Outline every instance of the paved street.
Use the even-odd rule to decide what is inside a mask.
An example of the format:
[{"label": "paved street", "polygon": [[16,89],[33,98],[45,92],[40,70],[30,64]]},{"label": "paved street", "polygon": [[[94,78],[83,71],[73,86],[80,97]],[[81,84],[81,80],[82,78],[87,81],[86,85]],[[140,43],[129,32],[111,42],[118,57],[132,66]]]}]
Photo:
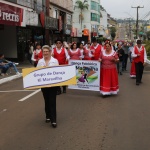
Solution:
[{"label": "paved street", "polygon": [[121,40],[125,40],[125,27],[123,23],[118,29],[118,39]]},{"label": "paved street", "polygon": [[43,97],[40,91],[35,94],[35,91],[23,91],[22,78],[17,79],[0,85],[0,150],[150,150],[150,141],[149,143],[150,136],[149,131],[150,133],[150,108],[149,110],[150,103],[149,99],[150,95],[149,89],[150,85],[150,72],[146,71],[144,74],[143,83],[139,86],[135,86],[135,80],[129,78],[129,72],[124,72],[123,76],[119,76],[120,86],[120,90],[119,95],[103,98],[99,94],[99,92],[95,92],[72,90],[68,90],[66,94],[59,95],[57,98],[57,119],[58,127],[54,130],[50,125],[45,123],[44,109]]}]

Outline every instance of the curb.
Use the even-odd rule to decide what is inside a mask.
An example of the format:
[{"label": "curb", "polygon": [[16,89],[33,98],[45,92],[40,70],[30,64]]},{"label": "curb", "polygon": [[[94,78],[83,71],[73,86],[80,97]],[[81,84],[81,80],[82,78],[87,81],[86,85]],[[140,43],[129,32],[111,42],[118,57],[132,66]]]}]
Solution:
[{"label": "curb", "polygon": [[7,83],[5,82],[11,81],[18,78],[22,77],[22,73],[19,75],[15,75],[1,79],[0,80],[0,84]]}]

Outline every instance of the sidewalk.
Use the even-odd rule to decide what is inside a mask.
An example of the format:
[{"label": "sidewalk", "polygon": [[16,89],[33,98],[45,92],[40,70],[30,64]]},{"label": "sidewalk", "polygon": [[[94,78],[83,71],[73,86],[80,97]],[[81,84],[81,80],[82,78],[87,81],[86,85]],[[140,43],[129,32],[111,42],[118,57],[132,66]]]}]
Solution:
[{"label": "sidewalk", "polygon": [[6,76],[1,76],[0,74],[0,84],[13,80],[18,78],[22,77],[22,73],[22,69],[27,68],[35,67],[28,62],[20,62],[19,65],[16,66],[18,70],[21,74],[21,75],[16,75],[16,73],[12,67],[11,71],[11,73],[9,69],[7,73],[9,74]]}]

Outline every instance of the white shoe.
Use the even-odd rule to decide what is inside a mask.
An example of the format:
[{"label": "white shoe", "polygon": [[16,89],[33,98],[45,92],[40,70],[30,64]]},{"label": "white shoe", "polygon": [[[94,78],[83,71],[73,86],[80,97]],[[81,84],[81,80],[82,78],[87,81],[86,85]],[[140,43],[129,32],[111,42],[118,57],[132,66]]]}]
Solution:
[{"label": "white shoe", "polygon": [[16,72],[16,75],[20,75],[20,73],[18,72]]},{"label": "white shoe", "polygon": [[19,65],[19,63],[15,63],[15,65]]}]

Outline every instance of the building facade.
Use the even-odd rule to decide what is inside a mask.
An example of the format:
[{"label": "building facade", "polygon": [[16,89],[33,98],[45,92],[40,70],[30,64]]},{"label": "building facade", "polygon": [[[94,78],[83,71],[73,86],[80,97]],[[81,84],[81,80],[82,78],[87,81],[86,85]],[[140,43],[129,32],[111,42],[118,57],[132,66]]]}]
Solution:
[{"label": "building facade", "polygon": [[[82,26],[81,23],[81,22],[79,18],[80,13],[80,9],[76,7],[76,1],[78,0],[73,0],[74,9],[73,20],[73,28],[76,28],[77,32],[77,35],[76,36],[80,38],[83,37],[81,38],[85,41],[91,40],[92,37],[98,37],[98,30],[100,26],[100,0],[91,0],[85,1],[87,0],[80,0],[84,3],[87,3],[88,5],[88,9],[84,9],[83,12]],[[88,31],[89,34],[84,34],[85,33],[84,30],[87,31]],[[81,34],[82,32],[83,34]],[[86,37],[88,38],[85,38]]]},{"label": "building facade", "polygon": [[105,9],[101,6],[101,8],[100,13],[101,11],[100,23],[99,32],[98,33],[100,37],[104,37],[107,38],[108,34],[108,29],[107,25],[108,27],[107,17],[107,13]]},{"label": "building facade", "polygon": [[25,57],[29,50],[29,43],[32,42],[37,42],[41,44],[45,44],[45,23],[44,18],[46,10],[46,1],[44,0],[25,0],[27,1],[21,0],[10,0],[4,1],[0,0],[0,46],[1,48],[0,53],[4,53],[5,57],[10,58],[17,61],[23,61],[27,58]]},{"label": "building facade", "polygon": [[53,25],[49,28],[50,32],[50,44],[53,44],[58,37],[60,37],[64,40],[69,42],[70,40],[71,42],[72,26],[72,20],[73,8],[73,4],[72,0],[50,0],[49,7],[50,8],[49,17],[50,18],[56,21],[53,21],[55,25],[55,26]]}]

